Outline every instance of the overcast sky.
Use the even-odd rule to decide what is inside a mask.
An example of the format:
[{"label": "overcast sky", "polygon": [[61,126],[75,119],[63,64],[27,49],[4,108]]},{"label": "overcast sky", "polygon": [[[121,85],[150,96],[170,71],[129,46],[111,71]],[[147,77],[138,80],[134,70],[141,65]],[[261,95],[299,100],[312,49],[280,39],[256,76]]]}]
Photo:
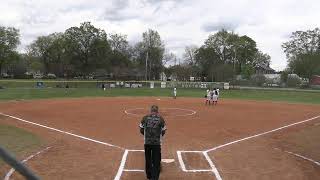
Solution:
[{"label": "overcast sky", "polygon": [[21,37],[21,42],[20,51],[23,51],[26,45],[33,41],[38,35],[47,35],[54,32],[62,32],[68,28],[74,26],[79,26],[81,22],[87,21],[91,21],[94,26],[104,29],[108,33],[115,32],[128,35],[128,40],[132,43],[136,42],[140,40],[143,32],[150,28],[157,30],[160,34],[168,49],[181,57],[184,51],[184,47],[188,45],[194,45],[201,46],[209,34],[213,34],[222,28],[232,30],[240,35],[247,35],[256,41],[259,49],[271,56],[272,60],[271,67],[277,70],[283,70],[286,66],[286,58],[281,48],[281,44],[289,39],[291,31],[313,29],[319,26],[320,20],[320,1],[316,0],[239,0],[143,0],[56,0],[52,1],[38,0],[0,0],[0,25],[5,26],[13,26],[20,29]]}]

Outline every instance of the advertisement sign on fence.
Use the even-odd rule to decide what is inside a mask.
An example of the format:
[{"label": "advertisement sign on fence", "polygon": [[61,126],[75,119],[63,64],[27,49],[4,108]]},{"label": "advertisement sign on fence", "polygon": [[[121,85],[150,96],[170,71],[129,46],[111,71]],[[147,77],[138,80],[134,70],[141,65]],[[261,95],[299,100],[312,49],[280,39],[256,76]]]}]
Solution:
[{"label": "advertisement sign on fence", "polygon": [[161,82],[161,88],[166,88],[166,82]]},{"label": "advertisement sign on fence", "polygon": [[229,88],[229,83],[224,83],[224,88],[225,90],[229,90],[230,86]]},{"label": "advertisement sign on fence", "polygon": [[150,88],[152,88],[153,90],[154,86],[154,82],[150,82]]}]

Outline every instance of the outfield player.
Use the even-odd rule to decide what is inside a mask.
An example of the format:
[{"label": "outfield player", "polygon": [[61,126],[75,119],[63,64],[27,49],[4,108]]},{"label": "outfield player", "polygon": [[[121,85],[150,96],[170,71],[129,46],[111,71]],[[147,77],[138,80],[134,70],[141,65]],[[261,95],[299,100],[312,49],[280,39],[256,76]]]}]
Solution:
[{"label": "outfield player", "polygon": [[177,91],[176,86],[173,90],[173,98],[176,99],[177,95]]},{"label": "outfield player", "polygon": [[159,179],[160,172],[161,166],[161,140],[164,135],[166,131],[166,128],[164,119],[159,115],[158,106],[154,105],[151,108],[151,114],[144,116],[139,126],[140,128],[140,133],[144,135],[144,139],[145,159],[145,171],[148,179],[157,180]]}]

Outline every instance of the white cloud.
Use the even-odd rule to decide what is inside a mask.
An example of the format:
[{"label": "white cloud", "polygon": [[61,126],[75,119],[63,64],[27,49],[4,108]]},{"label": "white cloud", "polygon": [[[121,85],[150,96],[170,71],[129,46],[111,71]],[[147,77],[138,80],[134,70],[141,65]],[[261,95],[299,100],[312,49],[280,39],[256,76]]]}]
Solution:
[{"label": "white cloud", "polygon": [[20,0],[1,0],[0,13],[0,25],[9,26],[13,26],[20,29],[22,42],[21,49],[34,40],[37,36],[49,34],[55,32],[61,32],[72,26],[78,26],[81,22],[90,21],[97,27],[105,29],[107,33],[116,32],[128,35],[129,40],[135,42],[141,38],[141,34],[149,28],[157,29],[166,44],[167,48],[181,57],[185,46],[193,44],[200,46],[210,33],[214,33],[221,27],[233,30],[241,35],[247,35],[253,38],[257,43],[259,48],[272,56],[272,67],[278,70],[286,68],[286,59],[280,44],[288,40],[292,31],[301,30],[313,29],[319,25],[320,11],[316,8],[320,6],[320,2],[313,0],[306,0],[302,1],[294,0],[271,0],[267,1],[245,0],[227,0],[223,1],[213,0],[200,0],[196,1],[190,0],[114,0],[107,1],[103,0],[57,0],[53,1],[39,0],[32,0],[28,1]]}]

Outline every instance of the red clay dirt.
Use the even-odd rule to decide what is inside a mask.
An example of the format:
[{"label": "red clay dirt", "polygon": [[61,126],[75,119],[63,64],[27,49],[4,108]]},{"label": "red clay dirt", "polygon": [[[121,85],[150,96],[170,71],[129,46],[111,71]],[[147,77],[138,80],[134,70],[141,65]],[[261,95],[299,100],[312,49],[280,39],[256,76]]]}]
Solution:
[{"label": "red clay dirt", "polygon": [[[221,100],[217,106],[204,106],[204,99],[192,98],[178,98],[178,99],[149,97],[140,98],[122,97],[114,98],[92,98],[41,100],[0,103],[0,112],[21,118],[30,121],[122,147],[123,149],[102,145],[75,137],[21,122],[11,118],[0,118],[0,123],[6,123],[29,130],[48,140],[47,145],[53,148],[28,162],[29,166],[44,179],[115,179],[125,149],[143,150],[143,138],[138,131],[138,125],[143,115],[152,104],[158,104],[166,121],[168,130],[162,148],[162,159],[174,159],[175,161],[168,164],[162,162],[163,168],[160,179],[215,179],[213,172],[183,172],[177,157],[177,151],[204,151],[216,146],[310,118],[320,114],[320,106],[312,105],[293,104],[236,100]],[[298,137],[303,136],[319,137],[320,131],[313,130],[313,135],[305,133],[301,130],[313,127],[315,123],[320,123],[320,118],[310,122],[292,127],[270,134],[234,144],[208,153],[218,170],[222,179],[242,179],[246,180],[263,179],[320,179],[320,167],[283,152],[288,150],[303,154],[318,161],[320,158],[313,148],[319,148],[319,143],[310,141],[307,149],[301,140],[296,144]],[[201,169],[210,167],[202,155],[187,155],[183,154],[183,159],[187,168]],[[129,152],[124,169],[143,169],[143,152]],[[120,179],[145,179],[144,172],[123,172]],[[19,179],[16,172],[12,179]],[[125,114],[126,109],[131,114]],[[7,168],[0,172],[7,172]]]}]

